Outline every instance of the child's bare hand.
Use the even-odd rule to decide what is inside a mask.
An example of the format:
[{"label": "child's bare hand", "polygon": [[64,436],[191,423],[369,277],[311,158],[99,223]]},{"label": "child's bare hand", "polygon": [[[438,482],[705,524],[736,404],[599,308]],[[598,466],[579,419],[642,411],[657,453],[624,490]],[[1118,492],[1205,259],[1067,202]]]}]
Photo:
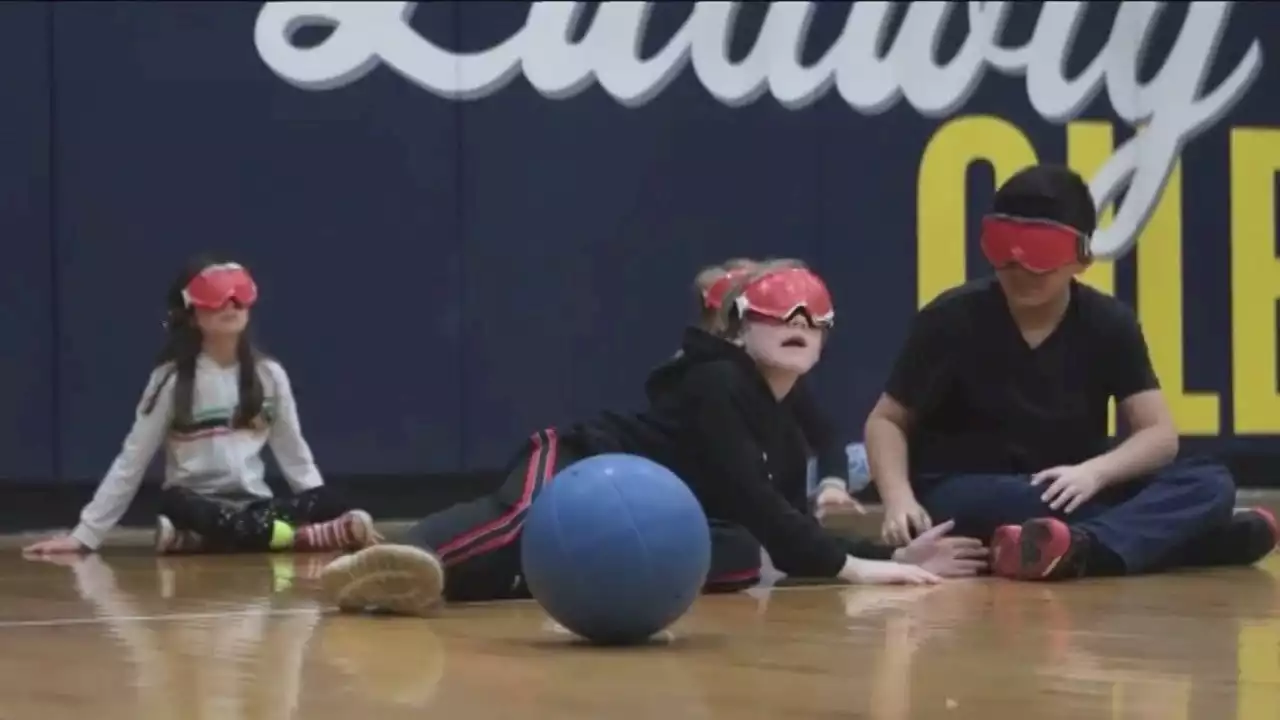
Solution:
[{"label": "child's bare hand", "polygon": [[43,540],[23,548],[23,555],[54,555],[86,552],[88,549],[77,540],[69,535],[63,535]]}]

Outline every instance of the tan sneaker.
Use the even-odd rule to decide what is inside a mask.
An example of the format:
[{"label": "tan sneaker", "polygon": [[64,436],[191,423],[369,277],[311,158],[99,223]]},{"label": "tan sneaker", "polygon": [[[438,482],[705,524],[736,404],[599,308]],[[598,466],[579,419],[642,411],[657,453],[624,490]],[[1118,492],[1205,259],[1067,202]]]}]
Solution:
[{"label": "tan sneaker", "polygon": [[405,545],[376,545],[337,559],[324,568],[319,578],[324,596],[345,612],[380,610],[402,615],[429,616],[441,605],[445,581],[444,567],[435,555],[419,548]]}]

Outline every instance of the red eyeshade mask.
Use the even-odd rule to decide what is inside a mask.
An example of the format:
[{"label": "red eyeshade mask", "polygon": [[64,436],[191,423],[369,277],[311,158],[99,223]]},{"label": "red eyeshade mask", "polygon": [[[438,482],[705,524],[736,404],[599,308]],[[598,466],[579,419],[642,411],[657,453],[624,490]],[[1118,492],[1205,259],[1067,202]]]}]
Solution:
[{"label": "red eyeshade mask", "polygon": [[183,297],[187,306],[210,310],[218,310],[233,302],[244,308],[252,306],[257,300],[257,287],[247,270],[237,263],[228,263],[208,266],[192,279],[183,291]]},{"label": "red eyeshade mask", "polygon": [[737,307],[742,316],[782,323],[790,322],[799,312],[804,312],[813,328],[824,329],[831,327],[834,322],[834,309],[832,299],[824,282],[813,272],[800,268],[789,268],[770,272],[749,283],[737,299]]},{"label": "red eyeshade mask", "polygon": [[748,274],[748,269],[738,269],[726,272],[709,286],[704,293],[704,303],[708,309],[719,310],[734,282]]},{"label": "red eyeshade mask", "polygon": [[1077,262],[1087,262],[1090,258],[1087,237],[1071,227],[1050,221],[1028,219],[994,214],[983,217],[981,247],[986,258],[996,269],[1016,264],[1034,273],[1047,273]]}]

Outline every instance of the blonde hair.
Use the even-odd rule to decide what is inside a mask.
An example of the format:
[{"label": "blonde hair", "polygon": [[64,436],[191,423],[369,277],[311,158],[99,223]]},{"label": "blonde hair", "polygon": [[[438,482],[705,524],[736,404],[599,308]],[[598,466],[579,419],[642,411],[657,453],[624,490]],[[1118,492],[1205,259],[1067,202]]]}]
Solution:
[{"label": "blonde hair", "polygon": [[795,258],[770,258],[758,263],[761,267],[769,267],[775,269],[782,269],[795,268],[809,270],[809,266],[803,261]]},{"label": "blonde hair", "polygon": [[761,264],[761,261],[750,258],[740,257],[727,260],[721,266],[724,271],[729,272],[741,270],[753,270]]}]

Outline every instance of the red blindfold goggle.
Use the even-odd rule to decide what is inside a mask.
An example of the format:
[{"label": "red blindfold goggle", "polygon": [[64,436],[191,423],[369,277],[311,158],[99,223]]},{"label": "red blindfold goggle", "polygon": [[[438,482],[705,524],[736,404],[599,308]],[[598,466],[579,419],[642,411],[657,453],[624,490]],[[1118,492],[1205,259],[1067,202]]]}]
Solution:
[{"label": "red blindfold goggle", "polygon": [[253,305],[257,298],[257,287],[247,270],[238,264],[229,263],[210,266],[204,269],[189,282],[183,292],[183,296],[186,306],[210,310],[222,309],[230,303],[246,308]]},{"label": "red blindfold goggle", "polygon": [[810,270],[799,268],[790,268],[769,273],[749,283],[736,300],[736,306],[741,316],[772,323],[788,323],[802,314],[813,328],[829,329],[834,323],[834,309],[832,299],[824,282]]},{"label": "red blindfold goggle", "polygon": [[981,248],[986,259],[996,268],[1002,268],[1015,264],[1035,273],[1047,273],[1077,262],[1086,263],[1090,261],[1089,238],[1071,227],[1053,222],[993,214],[983,218]]},{"label": "red blindfold goggle", "polygon": [[725,298],[733,286],[734,282],[748,274],[747,269],[729,271],[723,274],[708,287],[703,296],[706,307],[712,310],[719,310],[723,304]]}]

